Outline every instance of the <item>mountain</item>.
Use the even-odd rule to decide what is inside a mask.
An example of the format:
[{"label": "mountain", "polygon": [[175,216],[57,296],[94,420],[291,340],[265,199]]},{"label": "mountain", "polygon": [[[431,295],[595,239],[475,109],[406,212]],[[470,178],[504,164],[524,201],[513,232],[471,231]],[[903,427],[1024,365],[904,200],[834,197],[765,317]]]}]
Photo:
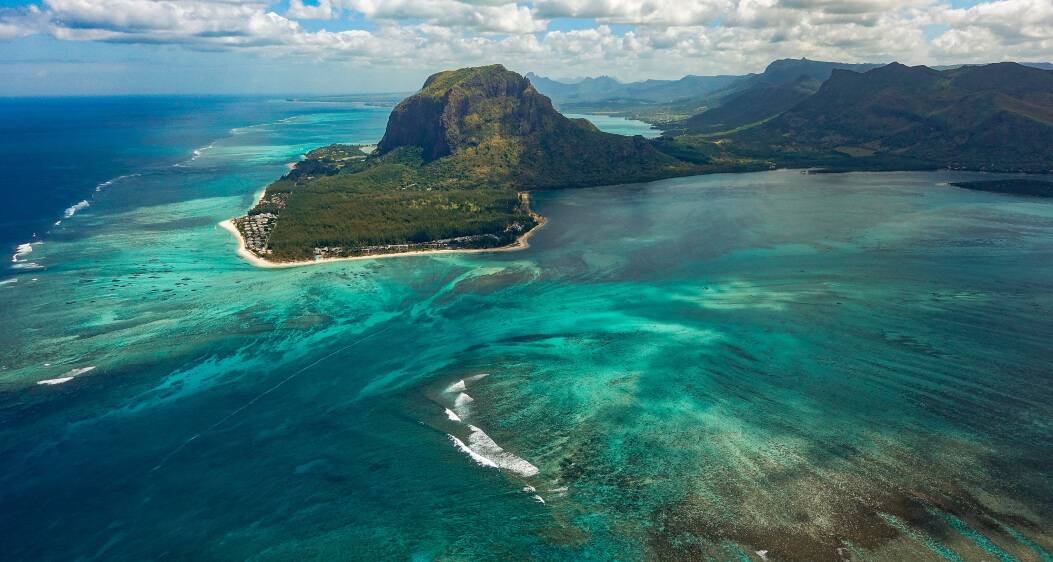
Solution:
[{"label": "mountain", "polygon": [[659,151],[651,140],[603,133],[587,121],[564,118],[525,78],[498,65],[441,72],[430,77],[419,92],[401,101],[392,112],[383,138],[377,147],[334,145],[313,150],[293,170],[269,186],[258,204],[245,216],[231,221],[252,257],[281,262],[422,250],[490,248],[511,244],[544,220],[530,210],[525,190],[627,183],[701,172],[705,157],[686,162]]},{"label": "mountain", "polygon": [[530,189],[595,185],[612,182],[640,181],[682,173],[685,164],[656,150],[652,143],[641,137],[628,137],[600,132],[589,121],[568,119],[555,110],[550,99],[538,92],[527,79],[498,65],[439,73],[429,78],[420,92],[399,103],[391,114],[385,134],[377,148],[381,156],[400,149],[419,149],[426,163],[444,157],[443,166],[471,177],[471,181],[513,185],[520,189]]},{"label": "mountain", "polygon": [[674,134],[692,133],[707,134],[730,131],[761,123],[789,109],[818,91],[821,82],[812,77],[803,75],[794,80],[786,83],[774,84],[759,82],[748,88],[729,95],[719,105],[680,122],[666,126],[667,130]]},{"label": "mountain", "polygon": [[729,136],[728,141],[754,155],[767,154],[782,164],[828,161],[836,166],[947,167],[984,170],[1053,172],[1053,167],[1053,72],[1011,63],[961,67],[941,72],[924,66],[909,67],[894,63],[862,73],[836,69],[815,94],[763,125]]},{"label": "mountain", "polygon": [[[674,131],[708,133],[727,130],[771,118],[811,93],[837,69],[861,72],[880,66],[876,64],[857,64],[817,61],[802,58],[775,60],[761,74],[701,76],[688,75],[678,80],[651,80],[629,83],[621,83],[610,77],[587,78],[573,83],[560,82],[532,74],[526,75],[540,92],[547,94],[563,109],[587,113],[599,112],[641,119]],[[733,104],[742,107],[692,122],[687,121],[698,113]]]},{"label": "mountain", "polygon": [[771,62],[762,73],[748,75],[725,88],[702,96],[693,101],[698,105],[707,107],[702,113],[662,126],[672,134],[712,134],[731,131],[763,123],[787,110],[816,92],[821,84],[836,70],[863,72],[881,66],[876,64],[851,64],[801,59],[782,59]]},{"label": "mountain", "polygon": [[725,75],[711,76],[698,76],[688,75],[676,80],[650,80],[628,83],[622,83],[610,77],[587,78],[573,83],[565,83],[531,74],[525,76],[540,92],[550,97],[554,103],[564,109],[579,109],[601,106],[616,106],[620,107],[645,106],[669,103],[684,99],[696,97],[725,88],[741,78],[740,76]]},{"label": "mountain", "polygon": [[839,70],[860,73],[883,66],[879,64],[865,63],[845,63],[822,61],[816,61],[805,58],[799,59],[779,59],[769,64],[761,74],[753,75],[743,83],[743,87],[752,87],[760,84],[773,85],[782,85],[796,81],[803,76],[821,82],[827,80],[835,70]]}]

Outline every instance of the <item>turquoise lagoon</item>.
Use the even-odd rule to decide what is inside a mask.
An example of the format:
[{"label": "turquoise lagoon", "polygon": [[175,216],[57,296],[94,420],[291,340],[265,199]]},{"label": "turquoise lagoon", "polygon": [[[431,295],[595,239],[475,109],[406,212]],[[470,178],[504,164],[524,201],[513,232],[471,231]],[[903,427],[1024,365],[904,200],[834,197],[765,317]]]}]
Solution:
[{"label": "turquoise lagoon", "polygon": [[601,130],[612,133],[630,136],[639,135],[648,138],[654,138],[660,136],[662,131],[645,122],[617,116],[598,114],[578,114],[566,113],[566,117],[586,119],[591,122]]},{"label": "turquoise lagoon", "polygon": [[524,251],[351,261],[280,270],[256,269],[234,255],[234,240],[215,223],[245,211],[258,191],[309,147],[330,142],[369,142],[380,136],[388,109],[361,107],[288,116],[222,131],[196,156],[116,182],[24,256],[40,268],[9,270],[0,278],[0,465],[0,540],[8,560],[660,559],[770,560],[1050,560],[1053,549],[1053,350],[1053,202],[955,189],[946,182],[980,175],[950,172],[813,175],[790,171],[696,177],[641,184],[534,194],[535,207],[550,220]]}]

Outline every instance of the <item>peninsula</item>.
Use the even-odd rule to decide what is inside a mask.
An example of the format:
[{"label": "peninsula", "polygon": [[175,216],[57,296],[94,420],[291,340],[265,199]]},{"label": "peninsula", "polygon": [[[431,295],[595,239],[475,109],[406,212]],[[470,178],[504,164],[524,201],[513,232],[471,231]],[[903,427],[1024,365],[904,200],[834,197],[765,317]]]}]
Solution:
[{"label": "peninsula", "polygon": [[267,187],[261,199],[247,214],[224,224],[240,237],[240,252],[258,265],[297,265],[325,260],[440,251],[487,251],[522,248],[531,232],[545,221],[529,208],[529,190],[592,186],[643,181],[702,173],[706,168],[663,152],[650,140],[601,132],[586,120],[568,119],[554,109],[549,99],[536,91],[527,79],[498,65],[439,72],[428,79],[420,91],[399,103],[391,113],[384,137],[377,146],[333,145],[313,150],[287,174]]}]

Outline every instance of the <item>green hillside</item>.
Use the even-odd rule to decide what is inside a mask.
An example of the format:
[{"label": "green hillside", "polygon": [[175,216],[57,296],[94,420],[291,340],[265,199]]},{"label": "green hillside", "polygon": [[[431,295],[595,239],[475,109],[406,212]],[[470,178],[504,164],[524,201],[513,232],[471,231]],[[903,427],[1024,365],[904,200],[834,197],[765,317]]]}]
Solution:
[{"label": "green hillside", "polygon": [[815,94],[763,125],[728,136],[726,140],[741,154],[769,158],[782,165],[826,165],[851,169],[874,168],[948,167],[975,170],[1053,172],[1053,72],[1010,63],[962,67],[943,71],[894,63],[865,73],[836,70]]},{"label": "green hillside", "polygon": [[718,106],[677,123],[667,125],[667,130],[672,134],[698,134],[709,135],[728,132],[762,124],[788,110],[815,93],[819,88],[821,83],[815,79],[804,75],[787,83],[776,83],[760,82],[749,88],[728,96]]}]

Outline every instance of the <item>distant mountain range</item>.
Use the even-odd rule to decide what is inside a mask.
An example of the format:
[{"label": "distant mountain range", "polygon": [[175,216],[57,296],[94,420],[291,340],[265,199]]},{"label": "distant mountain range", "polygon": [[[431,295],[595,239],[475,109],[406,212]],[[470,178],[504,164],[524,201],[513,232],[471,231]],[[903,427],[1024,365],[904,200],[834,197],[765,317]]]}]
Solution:
[{"label": "distant mountain range", "polygon": [[[862,73],[885,65],[870,63],[845,63],[802,59],[776,59],[760,74],[704,76],[689,75],[677,80],[652,80],[624,83],[607,76],[563,82],[531,74],[526,76],[539,91],[550,98],[561,111],[586,113],[599,112],[645,120],[665,128],[680,129],[701,133],[724,131],[769,118],[782,112],[812,93],[836,70],[847,70]],[[729,105],[740,106],[704,118],[698,117],[702,112]],[[1038,62],[1021,65],[1053,71],[1053,63]],[[948,70],[977,65],[948,65],[932,67],[936,70]],[[742,105],[749,105],[752,109],[742,109]],[[746,97],[735,99],[741,93]]]},{"label": "distant mountain range", "polygon": [[1053,172],[1053,71],[1009,63],[962,67],[941,71],[923,66],[910,67],[894,63],[862,73],[836,69],[817,91],[777,115],[753,127],[723,135],[742,154],[773,159],[782,165],[813,162],[851,168],[947,167],[979,170]]},{"label": "distant mountain range", "polygon": [[526,77],[538,91],[551,98],[562,110],[570,106],[601,103],[630,106],[635,104],[654,105],[674,102],[719,91],[729,87],[743,78],[742,76],[723,75],[713,76],[686,76],[678,80],[651,80],[629,83],[622,83],[613,78],[606,76],[585,79],[572,83],[560,82],[528,73]]},{"label": "distant mountain range", "polygon": [[[579,111],[602,111],[649,120],[666,131],[659,145],[669,153],[693,162],[769,161],[776,166],[824,166],[840,169],[890,169],[946,167],[982,170],[1053,172],[1053,65],[1047,63],[964,65],[938,67],[840,63],[799,59],[785,59],[772,62],[763,73],[738,77],[688,77],[680,81],[656,81],[622,84],[610,79],[557,86],[541,78],[539,89],[556,88],[556,104]],[[676,101],[654,101],[684,94],[683,83],[687,80],[708,85]],[[641,89],[647,83],[650,100],[630,103],[625,93]]]}]

